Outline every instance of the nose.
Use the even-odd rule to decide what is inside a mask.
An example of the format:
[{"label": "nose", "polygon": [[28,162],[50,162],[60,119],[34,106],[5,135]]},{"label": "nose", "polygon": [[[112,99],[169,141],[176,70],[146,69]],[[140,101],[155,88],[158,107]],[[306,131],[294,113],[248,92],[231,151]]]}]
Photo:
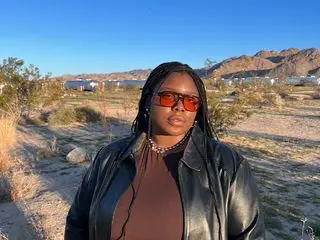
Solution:
[{"label": "nose", "polygon": [[185,109],[183,103],[183,99],[179,99],[175,105],[173,106],[173,110],[178,111],[185,111]]}]

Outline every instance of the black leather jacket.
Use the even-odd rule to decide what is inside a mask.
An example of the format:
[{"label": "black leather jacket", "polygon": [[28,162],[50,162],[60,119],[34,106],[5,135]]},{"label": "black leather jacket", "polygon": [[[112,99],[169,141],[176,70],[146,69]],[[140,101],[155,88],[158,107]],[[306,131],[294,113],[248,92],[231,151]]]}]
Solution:
[{"label": "black leather jacket", "polygon": [[[264,229],[262,216],[259,207],[259,199],[255,181],[252,175],[247,161],[226,145],[211,139],[207,139],[208,164],[205,163],[204,156],[205,151],[204,136],[200,127],[195,126],[178,167],[178,171],[184,218],[184,235],[183,239],[194,240],[259,239],[264,239]],[[131,184],[136,173],[135,160],[144,137],[143,133],[115,142],[101,149],[87,172],[77,193],[67,217],[65,233],[65,239],[75,240],[88,239],[94,240],[110,239],[113,214],[120,197]]]}]

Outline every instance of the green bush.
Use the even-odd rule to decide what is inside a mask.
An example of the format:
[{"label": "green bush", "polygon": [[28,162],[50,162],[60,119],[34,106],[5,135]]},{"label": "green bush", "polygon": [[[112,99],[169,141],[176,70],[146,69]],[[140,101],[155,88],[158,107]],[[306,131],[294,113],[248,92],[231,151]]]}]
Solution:
[{"label": "green bush", "polygon": [[208,99],[209,111],[209,117],[210,123],[215,130],[218,134],[226,131],[240,121],[245,119],[249,117],[252,113],[252,111],[239,101],[235,101],[235,102],[228,104],[221,103],[221,98],[217,97],[212,97]]},{"label": "green bush", "polygon": [[102,114],[89,107],[81,107],[77,108],[71,107],[62,107],[57,110],[52,112],[49,116],[48,120],[50,125],[55,125],[64,126],[72,124],[76,122],[87,123],[102,123],[104,118]]},{"label": "green bush", "polygon": [[60,99],[63,95],[63,86],[61,81],[53,81],[49,80],[49,75],[41,76],[38,68],[33,65],[25,66],[24,61],[16,58],[7,58],[0,66],[0,83],[5,85],[2,92],[0,95],[0,109],[7,111],[12,111],[17,112],[17,115],[23,114],[26,115],[32,110],[40,107],[47,106]]},{"label": "green bush", "polygon": [[214,129],[219,133],[224,132],[234,125],[243,120],[251,116],[253,112],[253,108],[260,108],[264,106],[268,106],[275,107],[280,110],[284,103],[279,93],[282,88],[278,85],[275,90],[271,85],[262,83],[263,82],[255,81],[253,83],[249,83],[241,84],[236,85],[234,91],[236,99],[231,103],[223,103],[222,101],[223,97],[227,96],[228,89],[225,84],[216,84],[217,91],[208,96],[208,102],[210,118],[210,121]]},{"label": "green bush", "polygon": [[318,88],[318,89],[314,91],[312,95],[313,99],[320,99],[320,88]]},{"label": "green bush", "polygon": [[76,116],[76,120],[80,122],[89,123],[93,123],[102,122],[103,120],[103,115],[99,112],[98,112],[91,108],[87,107],[81,107],[75,109]]},{"label": "green bush", "polygon": [[48,120],[50,125],[58,125],[63,126],[72,124],[76,122],[77,120],[77,116],[75,108],[71,107],[62,107],[55,111],[50,114]]},{"label": "green bush", "polygon": [[275,93],[265,93],[263,96],[263,100],[262,104],[266,106],[270,106],[275,107],[279,110],[281,110],[284,104],[284,101],[279,94]]}]

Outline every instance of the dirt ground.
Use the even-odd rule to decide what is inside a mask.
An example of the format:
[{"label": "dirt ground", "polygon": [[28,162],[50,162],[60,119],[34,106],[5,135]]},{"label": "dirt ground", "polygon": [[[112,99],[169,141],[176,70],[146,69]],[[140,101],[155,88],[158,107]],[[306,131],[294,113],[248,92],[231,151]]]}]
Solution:
[{"label": "dirt ground", "polygon": [[[301,239],[302,218],[307,218],[305,229],[311,226],[315,232],[320,233],[320,216],[319,212],[320,198],[320,100],[306,100],[302,101],[289,102],[280,112],[273,109],[263,109],[244,122],[240,123],[231,129],[228,135],[221,137],[221,140],[235,147],[248,159],[257,178],[265,217],[268,239]],[[63,239],[66,214],[89,162],[75,163],[66,162],[65,155],[76,146],[85,148],[89,152],[93,152],[102,146],[129,134],[130,130],[130,119],[127,115],[125,120],[110,120],[107,126],[101,126],[93,124],[77,125],[65,128],[51,127],[46,124],[39,125],[29,124],[20,125],[18,129],[19,139],[19,145],[14,153],[15,165],[11,170],[11,174],[15,177],[15,183],[17,195],[15,201],[0,204],[0,233],[11,239]],[[108,112],[118,118],[121,114],[117,112]]]}]

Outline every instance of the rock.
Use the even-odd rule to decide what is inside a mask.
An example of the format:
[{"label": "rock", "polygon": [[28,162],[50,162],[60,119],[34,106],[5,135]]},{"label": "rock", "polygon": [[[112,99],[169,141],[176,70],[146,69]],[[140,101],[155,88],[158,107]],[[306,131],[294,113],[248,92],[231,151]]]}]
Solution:
[{"label": "rock", "polygon": [[300,101],[313,99],[313,97],[309,95],[301,94],[289,94],[288,98],[287,96],[288,99]]},{"label": "rock", "polygon": [[78,147],[77,145],[70,143],[65,143],[67,144],[62,143],[58,144],[60,145],[59,148],[59,153],[63,156],[65,156],[73,150]]},{"label": "rock", "polygon": [[80,163],[85,161],[89,161],[91,160],[91,156],[89,155],[85,149],[78,147],[77,147],[67,154],[66,159],[68,162],[75,163]]}]

